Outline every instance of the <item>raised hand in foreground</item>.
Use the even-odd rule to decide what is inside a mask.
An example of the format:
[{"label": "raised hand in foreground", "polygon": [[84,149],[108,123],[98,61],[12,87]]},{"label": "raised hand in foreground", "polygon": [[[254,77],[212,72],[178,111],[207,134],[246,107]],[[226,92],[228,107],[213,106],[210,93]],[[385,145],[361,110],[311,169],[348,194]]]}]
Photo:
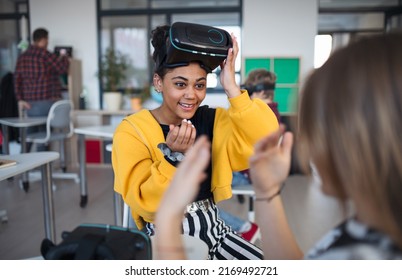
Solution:
[{"label": "raised hand in foreground", "polygon": [[260,226],[261,232],[262,247],[265,259],[301,259],[303,255],[296,241],[287,219],[280,194],[283,183],[287,177],[289,172],[291,159],[291,152],[293,141],[293,136],[291,132],[286,132],[283,125],[277,131],[265,137],[255,144],[254,154],[250,159],[250,173],[255,193],[255,200],[256,222]]},{"label": "raised hand in foreground", "polygon": [[155,220],[156,231],[155,240],[156,251],[158,259],[186,259],[186,256],[181,235],[181,225],[186,205],[192,202],[198,193],[200,184],[206,177],[204,171],[208,164],[210,157],[210,143],[206,136],[200,136],[193,146],[189,150],[186,154],[184,159],[180,164],[177,169],[173,179],[165,193],[158,209]]}]

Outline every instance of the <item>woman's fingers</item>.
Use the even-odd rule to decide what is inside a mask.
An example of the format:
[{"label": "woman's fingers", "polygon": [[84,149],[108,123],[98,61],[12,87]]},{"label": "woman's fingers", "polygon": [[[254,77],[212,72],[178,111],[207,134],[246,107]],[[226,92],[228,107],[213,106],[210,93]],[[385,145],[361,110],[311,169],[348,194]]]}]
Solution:
[{"label": "woman's fingers", "polygon": [[289,132],[285,132],[284,136],[283,134],[283,139],[281,144],[283,151],[287,156],[291,156],[291,154],[293,143],[293,133]]},{"label": "woman's fingers", "polygon": [[275,146],[279,144],[279,141],[285,130],[285,126],[284,125],[280,125],[280,127],[274,132],[266,136],[260,140],[255,144],[254,149],[255,153],[262,152],[271,147]]},{"label": "woman's fingers", "polygon": [[171,125],[169,126],[170,130],[166,138],[166,142],[170,149],[174,151],[185,153],[194,143],[196,138],[196,129],[192,124],[190,120],[183,119],[180,126]]},{"label": "woman's fingers", "polygon": [[[181,138],[181,143],[187,145],[191,142],[192,135],[193,131],[193,129],[195,129],[190,120],[184,120],[182,123],[181,129],[183,129],[184,133],[182,140]],[[192,142],[191,145],[193,144]],[[178,142],[180,142],[179,140]]]}]

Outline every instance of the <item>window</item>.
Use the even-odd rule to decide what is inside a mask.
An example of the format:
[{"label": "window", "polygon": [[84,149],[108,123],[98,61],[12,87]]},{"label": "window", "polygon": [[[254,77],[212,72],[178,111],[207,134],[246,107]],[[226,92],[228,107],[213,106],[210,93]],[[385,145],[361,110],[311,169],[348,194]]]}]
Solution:
[{"label": "window", "polygon": [[6,73],[14,71],[17,59],[21,51],[19,45],[23,39],[28,40],[29,36],[29,31],[28,20],[29,14],[27,1],[21,1],[0,1],[0,63],[0,78],[3,77]]},{"label": "window", "polygon": [[328,58],[330,56],[332,49],[332,36],[330,35],[316,35],[315,38],[314,60],[314,68],[318,68],[322,66]]}]

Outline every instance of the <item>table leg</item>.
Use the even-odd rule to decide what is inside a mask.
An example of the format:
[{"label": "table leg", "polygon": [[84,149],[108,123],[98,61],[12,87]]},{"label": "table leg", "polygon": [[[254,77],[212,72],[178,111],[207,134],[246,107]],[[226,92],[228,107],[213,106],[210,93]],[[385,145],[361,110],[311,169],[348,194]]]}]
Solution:
[{"label": "table leg", "polygon": [[[26,128],[20,128],[20,133],[21,149],[21,153],[27,153],[26,140]],[[22,175],[22,187],[25,192],[28,192],[29,188],[29,183],[28,172],[24,172]]]},{"label": "table leg", "polygon": [[251,194],[249,197],[249,210],[248,217],[249,221],[254,222],[255,218],[254,207],[254,198]]},{"label": "table leg", "polygon": [[80,207],[85,207],[87,203],[88,199],[88,191],[86,173],[86,165],[85,167],[86,159],[86,158],[85,136],[81,134],[80,134],[79,133],[78,138],[79,163],[80,173],[80,182],[81,194]]},{"label": "table leg", "polygon": [[55,223],[54,210],[53,195],[52,184],[51,163],[48,163],[42,166],[42,184],[43,204],[44,216],[45,230],[46,238],[50,239],[54,244],[56,241]]},{"label": "table leg", "polygon": [[123,225],[122,214],[123,203],[121,195],[115,192],[114,193],[114,209],[115,221],[115,225],[120,226],[122,226]]}]

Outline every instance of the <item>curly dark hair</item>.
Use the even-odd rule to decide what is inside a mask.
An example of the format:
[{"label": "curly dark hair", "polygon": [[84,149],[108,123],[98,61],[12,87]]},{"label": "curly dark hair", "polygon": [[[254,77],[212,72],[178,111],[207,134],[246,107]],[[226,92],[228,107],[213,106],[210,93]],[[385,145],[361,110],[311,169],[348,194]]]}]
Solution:
[{"label": "curly dark hair", "polygon": [[151,43],[154,48],[154,53],[153,51],[152,57],[155,63],[155,73],[162,77],[166,74],[166,69],[162,67],[162,68],[157,69],[157,61],[161,52],[162,52],[163,48],[166,48],[166,41],[169,36],[170,25],[162,25],[155,28],[155,29],[151,31]]}]

